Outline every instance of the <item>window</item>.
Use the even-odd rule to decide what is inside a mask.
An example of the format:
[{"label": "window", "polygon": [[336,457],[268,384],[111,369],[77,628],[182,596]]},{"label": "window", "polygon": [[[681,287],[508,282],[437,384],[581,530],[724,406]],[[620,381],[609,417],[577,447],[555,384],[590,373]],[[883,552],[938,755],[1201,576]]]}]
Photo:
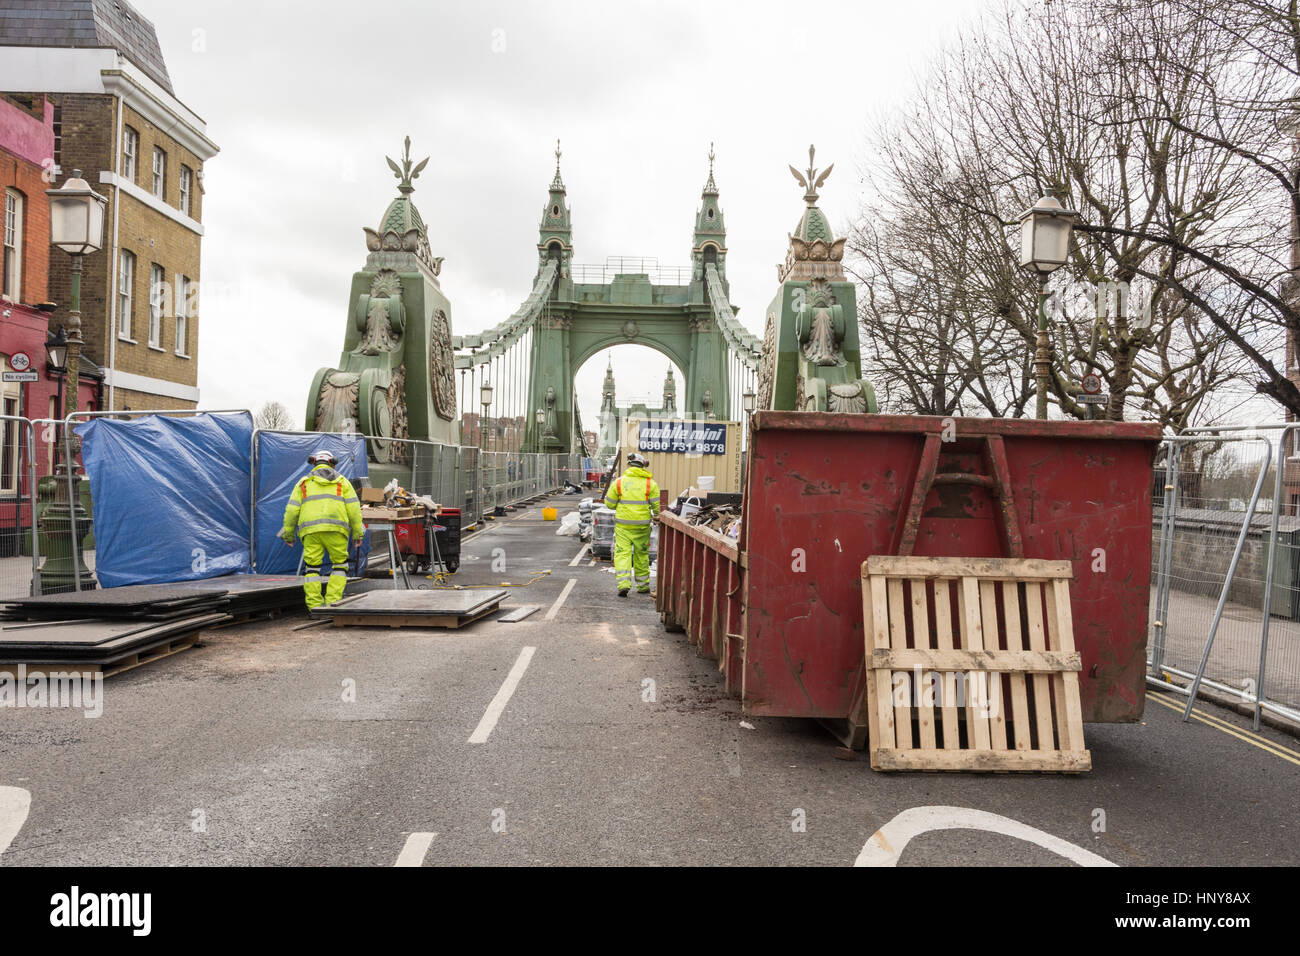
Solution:
[{"label": "window", "polygon": [[181,164],[179,174],[179,208],[186,216],[191,214],[192,171],[188,166]]},{"label": "window", "polygon": [[[47,474],[53,474],[55,470],[56,439],[55,434],[57,430],[55,426],[48,425],[41,430],[46,438]],[[48,418],[51,422],[58,421],[57,406],[57,399],[55,395],[50,395],[48,402]]]},{"label": "window", "polygon": [[135,256],[130,252],[123,250],[120,255],[118,286],[118,332],[119,338],[131,340],[132,328],[132,296],[135,267]]},{"label": "window", "polygon": [[135,182],[137,173],[137,162],[139,146],[139,137],[137,131],[129,127],[124,127],[122,147],[121,174],[123,178],[133,183]]},{"label": "window", "polygon": [[54,141],[53,158],[54,166],[57,170],[61,162],[62,156],[62,128],[61,105],[56,103],[53,108],[53,129]]},{"label": "window", "polygon": [[165,179],[166,153],[156,146],[153,151],[152,172],[152,191],[155,196],[161,199],[165,199]]},{"label": "window", "polygon": [[[0,423],[0,494],[15,495],[18,490],[19,458],[20,452],[18,422],[5,420]],[[20,386],[15,383],[4,383],[0,409],[4,415],[17,416],[19,390]],[[9,357],[5,355],[3,361],[3,371],[10,371]]]},{"label": "window", "polygon": [[175,312],[175,342],[174,346],[175,354],[188,357],[188,317],[193,313],[193,306],[191,302],[193,287],[191,281],[185,276],[179,276],[177,290],[177,306]]},{"label": "window", "polygon": [[2,278],[0,282],[0,293],[5,299],[15,302],[20,301],[21,288],[24,197],[15,190],[7,189],[4,194],[3,245]]},{"label": "window", "polygon": [[161,349],[162,335],[162,317],[164,309],[164,303],[168,292],[165,271],[160,265],[153,263],[150,268],[149,323],[148,346],[157,349]]}]

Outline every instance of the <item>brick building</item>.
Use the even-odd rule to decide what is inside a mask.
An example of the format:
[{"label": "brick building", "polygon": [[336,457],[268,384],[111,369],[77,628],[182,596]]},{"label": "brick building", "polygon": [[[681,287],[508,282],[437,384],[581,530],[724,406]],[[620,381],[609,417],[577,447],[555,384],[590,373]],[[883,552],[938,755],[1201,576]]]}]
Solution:
[{"label": "brick building", "polygon": [[[107,199],[105,249],[85,258],[82,285],[83,336],[87,351],[104,365],[107,409],[188,408],[198,405],[198,335],[204,163],[219,151],[206,134],[205,122],[175,96],[153,25],[122,0],[6,0],[0,7],[0,88],[19,100],[43,96],[52,108],[53,146],[48,160],[58,171],[58,185],[76,170]],[[49,297],[60,304],[68,301],[68,258],[56,253],[50,260]]]},{"label": "brick building", "polygon": [[[20,371],[35,377],[33,381],[0,381],[0,415],[33,419],[63,417],[62,376],[48,364],[50,235],[49,204],[44,190],[50,187],[48,169],[54,141],[53,104],[43,96],[16,97],[0,94],[0,197],[3,201],[0,270],[0,372]],[[32,479],[52,473],[56,458],[56,431],[42,426],[33,434],[33,454],[29,458],[25,428],[18,422],[0,417],[0,558],[15,555],[28,544],[23,530],[31,527]],[[102,373],[96,366],[100,356],[90,351],[82,358],[78,408],[98,409],[102,395]]]}]

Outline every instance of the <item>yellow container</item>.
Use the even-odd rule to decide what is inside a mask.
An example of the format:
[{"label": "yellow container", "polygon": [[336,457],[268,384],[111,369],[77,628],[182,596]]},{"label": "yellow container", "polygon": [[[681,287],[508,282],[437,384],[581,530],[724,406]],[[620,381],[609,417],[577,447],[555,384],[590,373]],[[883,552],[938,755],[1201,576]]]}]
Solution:
[{"label": "yellow container", "polygon": [[555,507],[545,507],[542,512],[543,520],[548,521],[553,521],[557,519],[558,511]]}]

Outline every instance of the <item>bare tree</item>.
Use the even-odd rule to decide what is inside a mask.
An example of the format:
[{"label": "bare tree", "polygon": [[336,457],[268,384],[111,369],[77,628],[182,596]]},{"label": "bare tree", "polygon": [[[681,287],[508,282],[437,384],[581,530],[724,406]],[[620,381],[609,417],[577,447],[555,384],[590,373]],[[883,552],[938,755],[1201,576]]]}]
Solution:
[{"label": "bare tree", "polygon": [[296,422],[286,407],[278,401],[273,401],[263,404],[254,417],[255,425],[259,428],[269,430],[291,430],[295,428]]},{"label": "bare tree", "polygon": [[[1015,229],[1020,212],[1048,191],[1082,212],[1071,261],[1053,277],[1050,331],[1055,357],[1048,396],[1066,416],[1085,417],[1079,382],[1086,373],[1098,374],[1109,386],[1108,419],[1122,419],[1129,404],[1175,428],[1214,412],[1215,396],[1243,372],[1242,352],[1228,347],[1251,321],[1246,300],[1223,293],[1216,271],[1186,249],[1225,225],[1237,203],[1249,198],[1255,181],[1222,155],[1205,162],[1201,142],[1146,106],[1159,97],[1170,114],[1189,121],[1202,109],[1186,76],[1191,68],[1206,74],[1224,66],[1225,45],[1212,25],[1199,21],[1153,45],[1114,13],[1080,0],[1041,7],[1009,2],[937,59],[901,122],[873,131],[871,180],[880,197],[852,234],[856,270],[865,287],[861,319],[887,393],[962,395],[951,408],[979,407],[993,414],[1021,414],[1036,384],[1028,377],[1036,333],[1036,286],[1017,262]],[[1215,317],[1202,307],[1212,297]]]}]

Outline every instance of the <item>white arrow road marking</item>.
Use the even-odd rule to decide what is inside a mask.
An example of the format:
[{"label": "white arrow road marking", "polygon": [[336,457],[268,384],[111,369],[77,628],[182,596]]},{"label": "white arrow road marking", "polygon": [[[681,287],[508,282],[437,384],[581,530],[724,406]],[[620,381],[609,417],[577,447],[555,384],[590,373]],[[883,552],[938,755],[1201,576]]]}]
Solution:
[{"label": "white arrow road marking", "polygon": [[1100,856],[1036,828],[1004,816],[976,809],[944,806],[924,806],[904,810],[871,836],[856,859],[854,866],[896,866],[905,847],[912,838],[928,831],[950,829],[973,829],[1002,834],[1030,842],[1068,859],[1081,866],[1108,867],[1117,865]]},{"label": "white arrow road marking", "polygon": [[420,867],[434,838],[438,835],[434,832],[413,832],[408,837],[394,865],[396,867]]},{"label": "white arrow road marking", "polygon": [[3,854],[22,827],[29,813],[31,798],[30,792],[23,788],[6,786],[0,786],[0,854]]},{"label": "white arrow road marking", "polygon": [[468,740],[469,744],[485,743],[490,735],[522,677],[536,649],[535,647],[524,647],[508,675],[488,707],[476,728]]}]

